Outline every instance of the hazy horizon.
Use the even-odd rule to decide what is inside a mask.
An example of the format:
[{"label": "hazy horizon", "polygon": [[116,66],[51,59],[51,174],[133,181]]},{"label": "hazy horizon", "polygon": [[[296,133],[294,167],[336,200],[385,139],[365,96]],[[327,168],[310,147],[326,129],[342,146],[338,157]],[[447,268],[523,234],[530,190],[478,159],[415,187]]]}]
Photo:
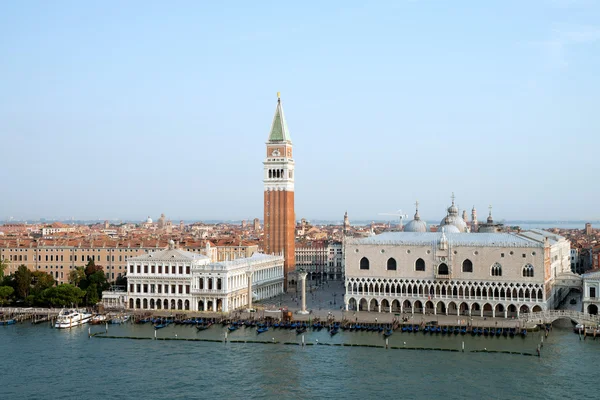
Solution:
[{"label": "hazy horizon", "polygon": [[123,2],[21,2],[0,4],[0,39],[2,86],[0,93],[0,133],[4,146],[0,177],[5,188],[0,205],[0,218],[29,219],[57,216],[80,219],[157,219],[162,212],[171,220],[249,220],[263,217],[263,162],[265,146],[279,90],[294,145],[296,219],[340,220],[347,210],[351,220],[381,220],[380,213],[395,213],[399,208],[412,219],[416,199],[423,219],[441,221],[454,191],[457,205],[470,211],[476,205],[479,220],[484,220],[492,203],[494,220],[600,220],[600,187],[596,184],[600,91],[600,4],[585,0],[548,0],[456,3],[431,0],[366,3],[355,1],[284,3],[219,3],[135,1]]}]

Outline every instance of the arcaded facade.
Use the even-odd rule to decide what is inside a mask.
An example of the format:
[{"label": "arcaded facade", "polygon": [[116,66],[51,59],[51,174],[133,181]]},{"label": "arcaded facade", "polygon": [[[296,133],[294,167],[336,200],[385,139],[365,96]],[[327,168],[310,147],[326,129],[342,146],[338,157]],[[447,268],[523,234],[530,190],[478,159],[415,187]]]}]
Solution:
[{"label": "arcaded facade", "polygon": [[[127,298],[127,308],[134,310],[178,310],[227,312],[244,307],[249,303],[249,289],[254,301],[275,297],[283,291],[283,255],[270,255],[255,253],[248,257],[225,261],[212,262],[210,257],[177,249],[172,241],[167,249],[128,259],[127,272],[128,283]],[[249,278],[253,282],[249,286]]]},{"label": "arcaded facade", "polygon": [[346,243],[345,261],[346,279],[345,307],[349,310],[476,316],[503,317],[517,317],[522,313],[535,312],[553,308],[555,291],[554,280],[558,274],[570,273],[569,253],[570,245],[563,237],[539,230],[517,233],[446,233],[443,228],[441,232],[391,232],[361,239],[349,239]]}]

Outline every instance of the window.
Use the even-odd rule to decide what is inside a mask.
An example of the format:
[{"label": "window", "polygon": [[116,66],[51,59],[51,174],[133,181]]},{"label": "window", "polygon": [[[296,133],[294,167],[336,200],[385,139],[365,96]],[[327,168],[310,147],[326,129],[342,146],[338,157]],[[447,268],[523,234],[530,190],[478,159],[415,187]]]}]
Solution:
[{"label": "window", "polygon": [[190,266],[186,266],[186,274],[188,274],[189,276],[190,272]]},{"label": "window", "polygon": [[368,270],[369,268],[369,260],[365,257],[363,257],[360,261],[360,269],[363,270]]},{"label": "window", "polygon": [[395,259],[393,258],[389,258],[387,261],[387,270],[394,270],[394,272],[397,268],[397,263]]},{"label": "window", "polygon": [[416,260],[415,265],[415,270],[418,271],[425,271],[425,263],[423,259],[420,258]]},{"label": "window", "polygon": [[447,264],[443,263],[438,266],[438,275],[448,275],[449,273],[449,269]]},{"label": "window", "polygon": [[501,257],[504,258],[505,254],[503,253],[501,253]]},{"label": "window", "polygon": [[471,273],[473,272],[473,264],[469,259],[465,259],[462,264],[462,272],[466,272]]},{"label": "window", "polygon": [[498,263],[496,263],[492,266],[491,271],[491,275],[494,276],[502,276],[502,268],[500,264]]},{"label": "window", "polygon": [[141,273],[141,266],[139,265],[137,265],[137,272],[138,274]]},{"label": "window", "polygon": [[589,293],[590,293],[589,297],[592,298],[596,298],[596,288],[594,287],[590,287]]},{"label": "window", "polygon": [[534,273],[533,266],[530,264],[528,264],[523,267],[522,276],[525,277],[534,277]]}]

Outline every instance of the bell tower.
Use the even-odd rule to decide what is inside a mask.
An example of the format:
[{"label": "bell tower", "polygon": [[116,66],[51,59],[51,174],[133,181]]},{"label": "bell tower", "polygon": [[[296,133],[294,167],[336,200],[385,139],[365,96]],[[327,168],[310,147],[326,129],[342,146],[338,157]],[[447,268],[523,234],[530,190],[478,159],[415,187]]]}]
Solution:
[{"label": "bell tower", "polygon": [[292,143],[283,110],[279,93],[277,93],[278,98],[274,117],[266,146],[266,157],[264,161],[264,253],[270,254],[283,252],[285,260],[284,264],[285,288],[287,290],[288,273],[295,271],[295,222],[294,199],[294,161],[292,151]]}]

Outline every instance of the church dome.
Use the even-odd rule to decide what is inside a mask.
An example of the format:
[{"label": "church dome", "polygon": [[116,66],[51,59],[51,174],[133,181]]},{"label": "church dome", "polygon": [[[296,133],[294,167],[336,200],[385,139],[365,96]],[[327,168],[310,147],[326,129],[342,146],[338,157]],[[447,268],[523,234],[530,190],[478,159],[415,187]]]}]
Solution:
[{"label": "church dome", "polygon": [[427,232],[427,228],[425,222],[419,219],[414,219],[407,223],[404,227],[404,231],[407,232]]},{"label": "church dome", "polygon": [[149,215],[146,221],[146,223],[150,224],[154,222],[153,221],[150,217]]},{"label": "church dome", "polygon": [[447,233],[461,233],[461,232],[457,226],[451,224],[449,225],[445,225],[443,228],[446,234]]},{"label": "church dome", "polygon": [[407,232],[426,232],[427,230],[426,223],[420,219],[420,217],[418,207],[418,200],[415,204],[416,208],[416,213],[415,211],[414,219],[406,224],[404,227],[404,231]]}]

